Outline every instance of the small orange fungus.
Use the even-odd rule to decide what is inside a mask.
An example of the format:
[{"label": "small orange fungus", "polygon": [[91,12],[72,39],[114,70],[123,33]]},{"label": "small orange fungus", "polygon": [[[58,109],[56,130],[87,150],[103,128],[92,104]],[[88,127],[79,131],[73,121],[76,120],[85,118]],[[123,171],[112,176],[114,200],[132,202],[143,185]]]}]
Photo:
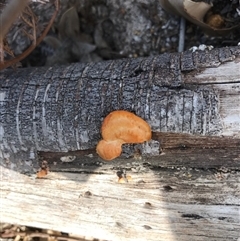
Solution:
[{"label": "small orange fungus", "polygon": [[37,175],[37,178],[42,178],[46,176],[48,174],[48,170],[46,169],[40,169],[42,170],[38,171],[36,175]]},{"label": "small orange fungus", "polygon": [[130,112],[122,110],[117,110],[119,111],[114,111],[109,114],[104,120],[101,128],[101,132],[103,140],[98,143],[96,150],[100,157],[105,160],[109,161],[121,155],[122,149],[122,144],[129,143],[142,143],[151,139],[151,129],[148,123],[141,118]]}]

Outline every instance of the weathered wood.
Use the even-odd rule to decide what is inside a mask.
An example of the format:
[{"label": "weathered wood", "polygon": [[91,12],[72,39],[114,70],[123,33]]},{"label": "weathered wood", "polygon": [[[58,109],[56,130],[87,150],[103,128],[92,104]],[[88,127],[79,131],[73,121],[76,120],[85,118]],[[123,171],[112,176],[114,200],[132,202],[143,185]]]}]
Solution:
[{"label": "weathered wood", "polygon": [[[239,212],[240,204],[240,78],[240,48],[224,48],[207,52],[176,54],[165,54],[157,57],[111,61],[88,65],[76,64],[63,67],[28,69],[2,72],[0,78],[0,160],[1,176],[0,215],[7,222],[58,230],[106,240],[181,240],[239,240],[240,220]],[[122,157],[112,162],[103,162],[95,153],[95,146],[100,137],[100,126],[103,118],[114,109],[131,110],[149,122],[153,131],[153,141],[140,145],[125,145]],[[34,173],[42,163],[48,166],[50,173],[43,179],[36,179]],[[66,162],[61,157],[73,156],[72,162]]]},{"label": "weathered wood", "polygon": [[54,151],[85,150],[94,148],[100,137],[100,128],[102,120],[111,110],[122,109],[132,111],[146,120],[151,125],[153,132],[166,132],[187,133],[195,135],[240,137],[240,70],[240,47],[232,47],[203,52],[176,54],[165,54],[155,57],[109,61],[85,65],[80,63],[67,66],[31,69],[21,69],[14,71],[2,71],[0,79],[0,160],[3,166],[5,162],[17,163],[28,161],[25,166],[29,166],[29,171],[35,171],[37,166],[36,160],[37,151]]},{"label": "weathered wood", "polygon": [[[153,240],[186,241],[190,239],[199,241],[208,240],[238,240],[240,225],[239,207],[240,188],[239,184],[240,176],[239,172],[213,169],[202,170],[197,168],[179,167],[159,168],[136,161],[122,164],[116,161],[100,165],[91,173],[91,166],[85,165],[85,172],[87,169],[91,174],[84,172],[75,173],[61,172],[52,172],[44,179],[35,179],[18,174],[8,169],[4,170],[1,182],[1,205],[0,214],[3,218],[7,222],[53,229],[106,240]],[[127,176],[131,176],[131,181],[124,183],[118,183],[119,175],[124,170]],[[80,169],[84,169],[82,165]]]},{"label": "weathered wood", "polygon": [[[149,165],[153,167],[164,167],[162,168],[181,167],[197,168],[206,169],[211,169],[223,167],[230,170],[240,171],[240,149],[229,148],[219,149],[186,149],[181,147],[173,150],[166,150],[165,148],[160,156],[150,157],[144,157],[145,162]],[[41,152],[40,154],[41,160],[46,160],[51,171],[61,171],[65,172],[72,171],[91,173],[101,165],[103,165],[105,162],[100,159],[96,154],[94,149],[87,151],[76,151],[65,153],[59,152],[61,153],[51,152],[53,153],[45,152],[47,153]],[[126,159],[123,154],[121,159],[122,167],[126,167],[126,163],[134,161],[133,157]],[[75,157],[77,161],[66,163],[68,162],[61,161],[61,157]]]}]

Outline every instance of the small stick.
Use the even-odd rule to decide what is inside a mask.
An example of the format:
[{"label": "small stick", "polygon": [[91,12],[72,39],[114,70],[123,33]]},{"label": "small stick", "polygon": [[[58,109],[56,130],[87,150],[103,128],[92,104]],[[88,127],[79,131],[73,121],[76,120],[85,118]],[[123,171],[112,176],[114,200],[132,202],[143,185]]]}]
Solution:
[{"label": "small stick", "polygon": [[179,38],[178,48],[178,52],[183,52],[184,50],[185,38],[185,34],[186,22],[185,18],[181,17],[180,23]]}]

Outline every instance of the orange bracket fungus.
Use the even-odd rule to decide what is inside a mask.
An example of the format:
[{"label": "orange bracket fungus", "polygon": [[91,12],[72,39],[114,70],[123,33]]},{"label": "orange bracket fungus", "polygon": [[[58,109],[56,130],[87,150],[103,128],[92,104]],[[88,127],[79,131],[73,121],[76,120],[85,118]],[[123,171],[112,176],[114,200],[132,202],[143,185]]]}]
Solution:
[{"label": "orange bracket fungus", "polygon": [[119,111],[114,111],[109,114],[104,120],[101,128],[101,132],[103,140],[98,143],[96,150],[99,156],[103,159],[109,161],[121,155],[122,149],[122,144],[129,143],[142,143],[151,139],[151,129],[148,123],[141,118],[130,112],[122,110],[117,110]]}]

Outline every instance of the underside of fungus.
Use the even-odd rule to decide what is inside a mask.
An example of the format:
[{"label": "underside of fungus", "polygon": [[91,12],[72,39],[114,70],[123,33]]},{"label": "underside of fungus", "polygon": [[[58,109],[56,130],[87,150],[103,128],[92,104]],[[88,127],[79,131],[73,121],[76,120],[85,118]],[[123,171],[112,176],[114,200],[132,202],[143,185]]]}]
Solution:
[{"label": "underside of fungus", "polygon": [[110,161],[121,155],[122,149],[122,144],[131,143],[142,143],[151,139],[151,129],[148,123],[141,118],[130,112],[122,110],[117,110],[119,111],[114,111],[109,114],[104,120],[101,128],[101,132],[103,140],[98,143],[96,150],[99,155],[102,159]]}]

